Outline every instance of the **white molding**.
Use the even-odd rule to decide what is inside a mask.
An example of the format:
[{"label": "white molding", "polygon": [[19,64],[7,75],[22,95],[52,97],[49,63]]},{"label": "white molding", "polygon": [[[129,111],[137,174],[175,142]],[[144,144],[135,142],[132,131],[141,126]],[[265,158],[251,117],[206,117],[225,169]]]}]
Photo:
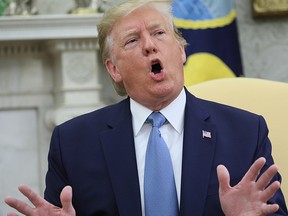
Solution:
[{"label": "white molding", "polygon": [[[44,73],[54,71],[53,76],[56,81],[53,85],[54,95],[54,103],[46,117],[46,124],[54,126],[73,117],[99,108],[104,106],[101,96],[102,85],[100,81],[100,71],[104,68],[100,65],[97,41],[98,34],[97,25],[103,14],[98,14],[76,15],[77,14],[45,15],[0,17],[0,57],[5,56],[8,60],[13,59],[17,64],[14,71],[12,65],[6,65],[6,68],[11,68],[12,73],[2,72],[4,78],[9,81],[13,78],[22,81],[24,75],[27,77],[30,70],[38,75],[39,79],[45,77]],[[31,60],[37,62],[38,68],[31,68],[27,62]],[[19,68],[26,62],[25,68],[20,69],[27,74],[19,76]],[[49,56],[45,54],[49,54],[51,65],[44,64],[44,58]],[[18,61],[14,58],[21,58],[25,55],[25,62]],[[27,92],[28,96],[32,97],[34,92]],[[38,85],[40,80],[36,80],[34,84]],[[16,83],[15,80],[11,85]]]},{"label": "white molding", "polygon": [[97,24],[103,15],[99,13],[100,14],[94,14],[80,15],[70,14],[48,15],[22,16],[6,16],[0,17],[0,41],[4,41],[43,40],[57,39],[92,38],[97,38],[98,33],[97,28]]}]

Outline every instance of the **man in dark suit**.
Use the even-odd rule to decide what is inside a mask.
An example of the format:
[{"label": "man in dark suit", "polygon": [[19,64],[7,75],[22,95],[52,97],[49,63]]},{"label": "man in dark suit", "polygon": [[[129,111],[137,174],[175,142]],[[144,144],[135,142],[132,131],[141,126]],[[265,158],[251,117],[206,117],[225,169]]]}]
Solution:
[{"label": "man in dark suit", "polygon": [[[155,1],[139,0],[125,2],[108,11],[99,25],[99,43],[104,62],[118,94],[130,96],[121,102],[75,118],[55,128],[53,132],[49,154],[49,167],[46,178],[45,200],[25,186],[19,186],[20,191],[34,204],[35,208],[30,207],[24,202],[8,197],[5,202],[25,215],[116,215],[131,216],[150,215],[145,207],[147,203],[146,194],[144,190],[145,180],[145,154],[151,125],[145,121],[151,113],[162,113],[168,121],[159,129],[167,145],[172,161],[177,202],[179,210],[175,215],[187,216],[194,215],[218,215],[238,216],[287,215],[286,205],[280,187],[281,178],[271,156],[271,144],[267,136],[268,130],[262,117],[245,111],[193,97],[183,86],[183,65],[186,60],[185,41],[173,26],[169,3],[165,1]],[[156,216],[168,216],[158,211]],[[161,201],[155,205],[161,205]]]}]

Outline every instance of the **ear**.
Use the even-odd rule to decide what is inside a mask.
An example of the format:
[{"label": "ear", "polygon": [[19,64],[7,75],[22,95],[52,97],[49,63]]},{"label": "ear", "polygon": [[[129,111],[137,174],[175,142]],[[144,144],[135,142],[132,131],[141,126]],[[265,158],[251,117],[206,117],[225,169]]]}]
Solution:
[{"label": "ear", "polygon": [[180,46],[180,50],[183,63],[184,64],[185,63],[187,58],[186,59],[186,54],[184,45],[183,44],[179,44]]},{"label": "ear", "polygon": [[116,66],[112,61],[111,59],[106,59],[105,62],[105,66],[112,79],[117,83],[122,82],[122,78],[121,75],[118,70]]}]

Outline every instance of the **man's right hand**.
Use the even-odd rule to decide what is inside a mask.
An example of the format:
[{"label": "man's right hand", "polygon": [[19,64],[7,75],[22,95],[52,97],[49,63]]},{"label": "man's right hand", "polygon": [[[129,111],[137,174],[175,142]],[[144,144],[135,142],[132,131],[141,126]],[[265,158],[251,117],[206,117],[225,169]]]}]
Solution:
[{"label": "man's right hand", "polygon": [[[35,207],[32,207],[28,204],[25,202],[9,196],[5,198],[5,201],[8,205],[16,210],[21,213],[27,216],[74,216],[76,215],[75,210],[72,204],[72,188],[69,186],[64,187],[61,193],[60,198],[62,206],[62,208],[55,206],[48,202],[43,198],[32,190],[32,189],[25,185],[20,185],[18,189],[25,196],[29,199],[34,206]],[[17,216],[17,214],[15,213],[8,213],[7,216]]]}]

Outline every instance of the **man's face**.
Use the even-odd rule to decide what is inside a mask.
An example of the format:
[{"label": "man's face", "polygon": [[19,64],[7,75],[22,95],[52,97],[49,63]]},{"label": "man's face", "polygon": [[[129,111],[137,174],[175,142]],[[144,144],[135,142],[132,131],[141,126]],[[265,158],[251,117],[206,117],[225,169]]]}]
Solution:
[{"label": "man's face", "polygon": [[145,6],[135,10],[126,16],[121,18],[116,24],[111,33],[113,43],[111,59],[106,60],[105,64],[112,78],[118,83],[123,83],[127,93],[131,98],[143,105],[153,110],[158,110],[166,106],[177,97],[183,86],[184,81],[183,74],[183,65],[186,60],[184,48],[175,38],[172,27],[168,23],[164,16],[156,10],[149,7]]}]

